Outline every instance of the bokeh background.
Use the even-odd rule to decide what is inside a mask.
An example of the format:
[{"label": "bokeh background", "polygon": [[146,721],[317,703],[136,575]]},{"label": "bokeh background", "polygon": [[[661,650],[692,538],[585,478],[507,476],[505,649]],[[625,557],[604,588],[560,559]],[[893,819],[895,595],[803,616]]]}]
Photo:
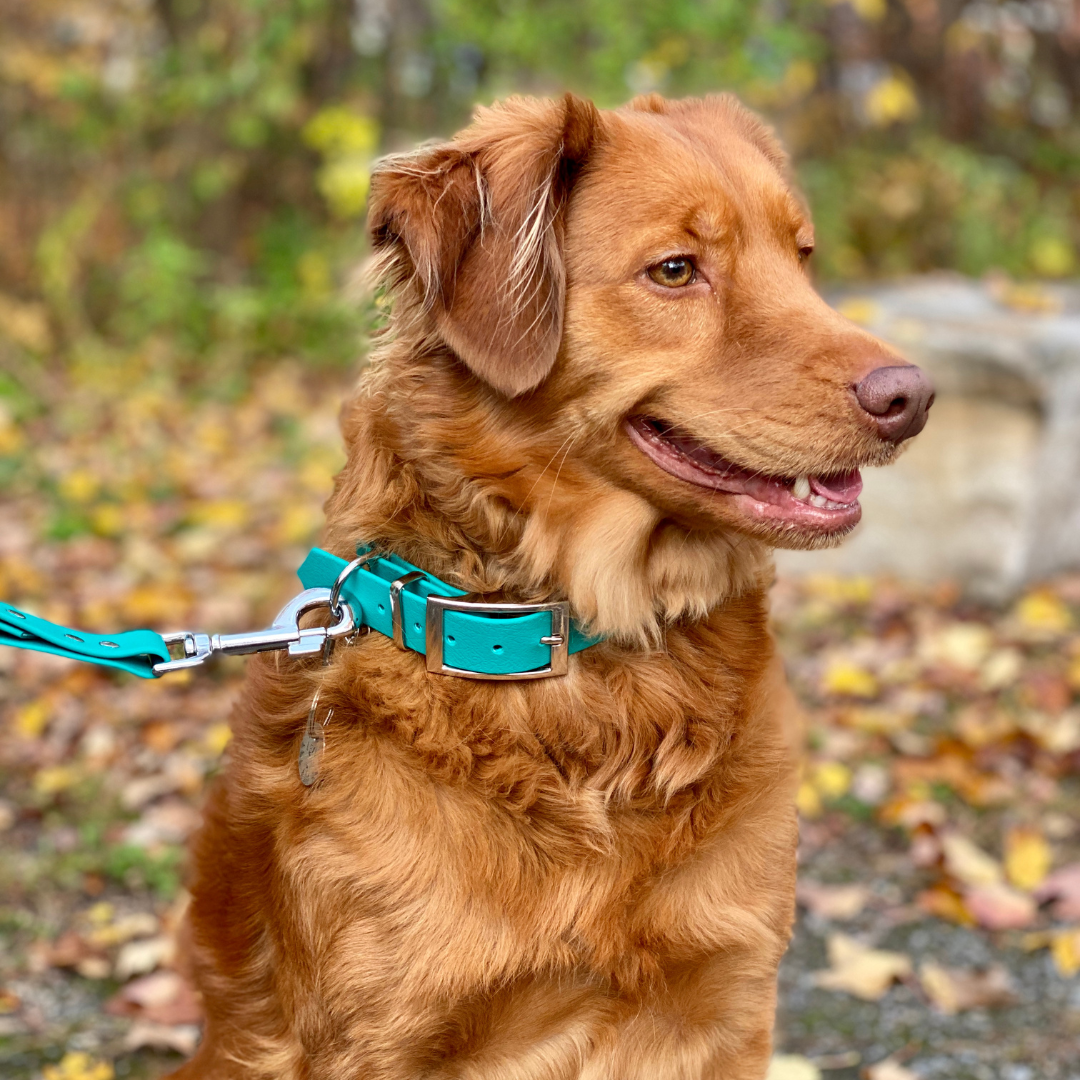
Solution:
[{"label": "bokeh background", "polygon": [[[58,621],[100,631],[137,626],[234,631],[264,623],[289,595],[341,457],[335,418],[380,312],[346,287],[365,251],[362,224],[373,159],[464,124],[473,105],[512,92],[585,94],[608,106],[649,90],[675,96],[731,88],[771,119],[790,148],[817,221],[817,280],[845,313],[891,338],[933,369],[943,393],[924,444],[868,492],[868,529],[826,562],[782,562],[775,621],[811,731],[800,796],[803,874],[798,935],[783,972],[775,1080],[1047,1080],[1080,1078],[1080,581],[1076,578],[1080,460],[1080,265],[1080,4],[1075,0],[200,0],[0,0],[0,596]],[[0,1075],[64,1080],[160,1075],[195,1044],[199,1008],[176,968],[174,929],[183,911],[182,858],[205,784],[228,751],[228,713],[243,661],[150,683],[5,650],[0,670]]]}]

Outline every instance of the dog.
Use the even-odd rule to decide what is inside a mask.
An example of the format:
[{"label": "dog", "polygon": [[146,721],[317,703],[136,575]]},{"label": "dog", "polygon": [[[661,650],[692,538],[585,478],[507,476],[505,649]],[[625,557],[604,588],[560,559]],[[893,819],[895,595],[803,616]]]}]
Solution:
[{"label": "dog", "polygon": [[[371,544],[470,594],[521,604],[563,601],[591,644],[567,659],[565,675],[499,682],[429,672],[423,657],[376,632],[336,649],[329,667],[314,659],[254,658],[234,717],[230,761],[212,790],[194,847],[188,934],[193,974],[207,1014],[203,1043],[175,1078],[329,1080],[762,1080],[770,1062],[777,970],[793,924],[796,834],[793,754],[783,727],[787,691],[767,622],[772,548],[834,545],[859,521],[860,467],[887,464],[925,422],[933,391],[922,372],[823,303],[806,273],[814,231],[775,134],[729,95],[672,101],[649,95],[611,112],[569,95],[559,101],[517,97],[484,109],[453,140],[382,160],[373,176],[368,218],[377,274],[393,313],[341,421],[349,457],[328,503],[324,547],[345,559]],[[327,720],[318,782],[306,788],[297,777],[298,749],[316,690]]]}]

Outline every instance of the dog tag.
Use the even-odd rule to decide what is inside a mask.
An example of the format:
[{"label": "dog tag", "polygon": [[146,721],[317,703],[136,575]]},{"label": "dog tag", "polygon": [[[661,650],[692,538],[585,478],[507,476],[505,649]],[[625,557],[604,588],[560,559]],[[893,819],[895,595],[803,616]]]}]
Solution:
[{"label": "dog tag", "polygon": [[319,695],[316,691],[308,716],[298,756],[298,766],[299,778],[304,786],[311,787],[318,781],[325,748],[325,725],[332,716],[333,710],[328,711],[324,720],[319,722],[317,717]]}]

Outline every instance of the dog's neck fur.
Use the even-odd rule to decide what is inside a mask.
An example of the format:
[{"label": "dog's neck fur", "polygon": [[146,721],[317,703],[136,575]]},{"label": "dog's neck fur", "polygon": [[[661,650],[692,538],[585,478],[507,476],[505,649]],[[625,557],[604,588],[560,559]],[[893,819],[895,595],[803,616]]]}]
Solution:
[{"label": "dog's neck fur", "polygon": [[569,599],[573,616],[591,631],[632,646],[655,646],[667,626],[679,620],[699,620],[725,599],[767,587],[773,574],[769,549],[759,542],[720,531],[692,531],[669,520],[637,494],[595,473],[572,454],[574,438],[591,439],[587,418],[571,415],[571,433],[546,429],[543,393],[527,405],[504,399],[467,373],[448,353],[422,334],[405,334],[379,349],[342,417],[349,459],[328,505],[327,547],[348,558],[358,542],[374,543],[471,592],[502,595],[515,600]]}]

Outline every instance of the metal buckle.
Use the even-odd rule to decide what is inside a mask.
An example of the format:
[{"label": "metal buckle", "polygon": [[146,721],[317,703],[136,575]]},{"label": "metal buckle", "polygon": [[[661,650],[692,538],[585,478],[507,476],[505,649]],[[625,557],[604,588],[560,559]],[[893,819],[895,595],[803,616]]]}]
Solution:
[{"label": "metal buckle", "polygon": [[[569,644],[569,603],[565,601],[541,603],[485,602],[481,597],[448,597],[432,595],[427,597],[426,612],[426,667],[429,672],[472,679],[510,681],[538,679],[566,675],[568,668]],[[470,614],[524,615],[545,612],[551,612],[551,633],[540,639],[541,643],[551,647],[550,663],[547,667],[518,673],[490,674],[452,667],[444,664],[444,616],[446,611],[457,611]]]}]

